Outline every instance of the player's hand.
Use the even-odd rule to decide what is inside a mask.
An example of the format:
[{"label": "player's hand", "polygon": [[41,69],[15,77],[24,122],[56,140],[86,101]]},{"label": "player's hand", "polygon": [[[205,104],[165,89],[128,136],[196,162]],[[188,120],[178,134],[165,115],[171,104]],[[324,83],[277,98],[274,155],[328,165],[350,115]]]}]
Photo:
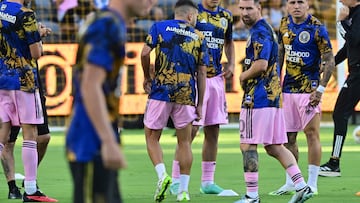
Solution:
[{"label": "player's hand", "polygon": [[45,37],[52,33],[52,30],[49,28],[48,28],[43,24],[39,22],[38,25],[38,29],[41,37]]},{"label": "player's hand", "polygon": [[224,68],[224,70],[222,74],[222,76],[224,76],[226,78],[231,78],[233,76],[235,65],[233,64],[227,64]]},{"label": "player's hand", "polygon": [[315,91],[311,93],[310,98],[309,105],[315,107],[313,106],[317,106],[320,103],[322,95],[322,93],[318,91]]},{"label": "player's hand", "polygon": [[101,154],[103,162],[105,168],[113,170],[117,170],[119,169],[126,168],[127,167],[127,163],[124,155],[120,148],[119,144],[116,142],[114,142],[113,140],[108,142],[103,142],[101,148]]},{"label": "player's hand", "polygon": [[151,80],[147,80],[145,79],[143,83],[143,86],[145,93],[149,94],[151,90],[151,83],[152,81]]},{"label": "player's hand", "polygon": [[200,121],[202,117],[202,105],[197,105],[196,110],[197,118],[195,118],[195,121]]}]

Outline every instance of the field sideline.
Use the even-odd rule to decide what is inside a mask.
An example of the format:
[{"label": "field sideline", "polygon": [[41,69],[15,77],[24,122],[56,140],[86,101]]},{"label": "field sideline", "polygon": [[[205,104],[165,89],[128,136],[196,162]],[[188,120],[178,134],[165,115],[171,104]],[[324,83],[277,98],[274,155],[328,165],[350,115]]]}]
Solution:
[{"label": "field sideline", "polygon": [[[121,172],[120,180],[124,203],[148,203],[153,202],[153,195],[156,183],[156,174],[147,154],[144,137],[143,130],[124,130],[122,137],[128,165],[127,169]],[[360,190],[360,158],[359,154],[360,146],[354,142],[351,134],[355,126],[350,126],[343,152],[341,166],[342,178],[327,178],[319,177],[319,195],[308,201],[322,203],[339,203],[360,202],[360,197],[356,197],[354,193]],[[64,132],[54,132],[45,158],[39,169],[38,181],[41,189],[48,195],[55,198],[64,203],[71,203],[71,193],[72,187],[69,170],[65,159],[64,146]],[[243,196],[245,189],[242,170],[242,157],[239,148],[239,137],[237,129],[222,129],[219,142],[217,169],[215,180],[218,184],[227,189],[231,189]],[[260,180],[259,186],[261,202],[288,202],[290,196],[273,197],[266,194],[284,184],[285,173],[278,162],[274,159],[266,155],[261,145],[259,151],[260,166],[259,171]],[[194,141],[193,146],[194,159],[191,176],[190,187],[191,202],[196,203],[232,203],[241,197],[218,197],[214,195],[203,195],[199,193],[199,189],[201,173],[200,169],[201,161],[201,150],[203,137],[201,133]],[[168,129],[163,132],[161,142],[163,147],[166,167],[169,174],[171,174],[171,167],[176,139],[173,135],[174,130]],[[321,127],[321,138],[323,153],[322,163],[327,161],[331,152],[333,127]],[[298,137],[300,154],[300,159],[299,163],[305,177],[307,177],[307,149],[304,135],[300,133]],[[7,200],[8,187],[2,170],[0,170],[0,203],[6,203],[23,202],[18,200]],[[16,146],[16,171],[23,174],[21,159],[21,139],[19,139]],[[177,198],[169,195],[163,202],[175,202]],[[22,184],[19,180],[18,186]]]}]

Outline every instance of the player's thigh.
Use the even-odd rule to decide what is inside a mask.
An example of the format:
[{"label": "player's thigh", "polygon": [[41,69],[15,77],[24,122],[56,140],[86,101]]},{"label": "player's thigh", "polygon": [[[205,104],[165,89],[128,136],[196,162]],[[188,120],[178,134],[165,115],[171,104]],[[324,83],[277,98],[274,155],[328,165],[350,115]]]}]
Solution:
[{"label": "player's thigh", "polygon": [[0,143],[5,144],[8,140],[8,136],[10,132],[11,126],[10,122],[4,122],[6,123],[2,123],[2,125],[0,129]]}]

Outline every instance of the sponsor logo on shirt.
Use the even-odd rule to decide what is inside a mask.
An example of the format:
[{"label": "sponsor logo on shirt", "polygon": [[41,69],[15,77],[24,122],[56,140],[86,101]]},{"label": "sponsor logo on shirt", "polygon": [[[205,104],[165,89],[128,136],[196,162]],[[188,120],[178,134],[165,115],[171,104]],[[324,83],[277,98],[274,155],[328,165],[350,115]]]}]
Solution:
[{"label": "sponsor logo on shirt", "polygon": [[219,47],[219,45],[223,45],[225,40],[220,38],[213,37],[213,32],[211,31],[201,31],[203,35],[204,35],[207,42],[207,44],[208,48],[213,49],[218,49]]},{"label": "sponsor logo on shirt", "polygon": [[16,16],[11,15],[7,13],[1,12],[0,13],[0,20],[9,21],[7,22],[15,23],[16,21]]},{"label": "sponsor logo on shirt", "polygon": [[200,39],[199,38],[199,36],[197,34],[187,30],[175,27],[168,27],[170,26],[166,27],[166,31],[176,32],[175,33],[177,34],[187,36],[192,38],[196,40]]},{"label": "sponsor logo on shirt", "polygon": [[310,52],[306,52],[296,51],[292,50],[292,45],[285,44],[284,46],[286,55],[286,60],[290,62],[296,63],[300,63],[300,59],[302,58],[306,58],[310,57]]}]

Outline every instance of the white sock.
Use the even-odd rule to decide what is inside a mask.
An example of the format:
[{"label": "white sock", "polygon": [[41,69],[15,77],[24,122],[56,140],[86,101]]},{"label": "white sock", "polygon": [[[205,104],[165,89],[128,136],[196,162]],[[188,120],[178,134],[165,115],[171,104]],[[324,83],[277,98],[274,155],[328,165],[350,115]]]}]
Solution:
[{"label": "white sock", "polygon": [[288,186],[295,187],[293,182],[291,178],[287,172],[286,175],[286,185]]},{"label": "white sock", "polygon": [[164,163],[160,163],[156,165],[155,168],[156,171],[158,176],[158,179],[162,178],[163,175],[166,174],[166,171]]},{"label": "white sock", "polygon": [[172,178],[172,184],[175,184],[180,183],[180,179],[174,178]]},{"label": "white sock", "polygon": [[202,182],[201,183],[202,187],[206,187],[206,186],[214,184],[214,181],[204,181]]},{"label": "white sock", "polygon": [[24,181],[24,185],[26,194],[30,194],[28,195],[34,194],[37,190],[36,184],[36,180],[32,181]]},{"label": "white sock", "polygon": [[180,181],[179,192],[188,192],[188,188],[190,179],[190,175],[182,174],[180,174]]},{"label": "white sock", "polygon": [[308,165],[308,181],[307,183],[312,189],[317,190],[317,183],[319,171],[320,167],[315,165]]},{"label": "white sock", "polygon": [[250,197],[251,198],[255,199],[255,198],[259,197],[258,191],[256,192],[246,192],[246,195]]}]

